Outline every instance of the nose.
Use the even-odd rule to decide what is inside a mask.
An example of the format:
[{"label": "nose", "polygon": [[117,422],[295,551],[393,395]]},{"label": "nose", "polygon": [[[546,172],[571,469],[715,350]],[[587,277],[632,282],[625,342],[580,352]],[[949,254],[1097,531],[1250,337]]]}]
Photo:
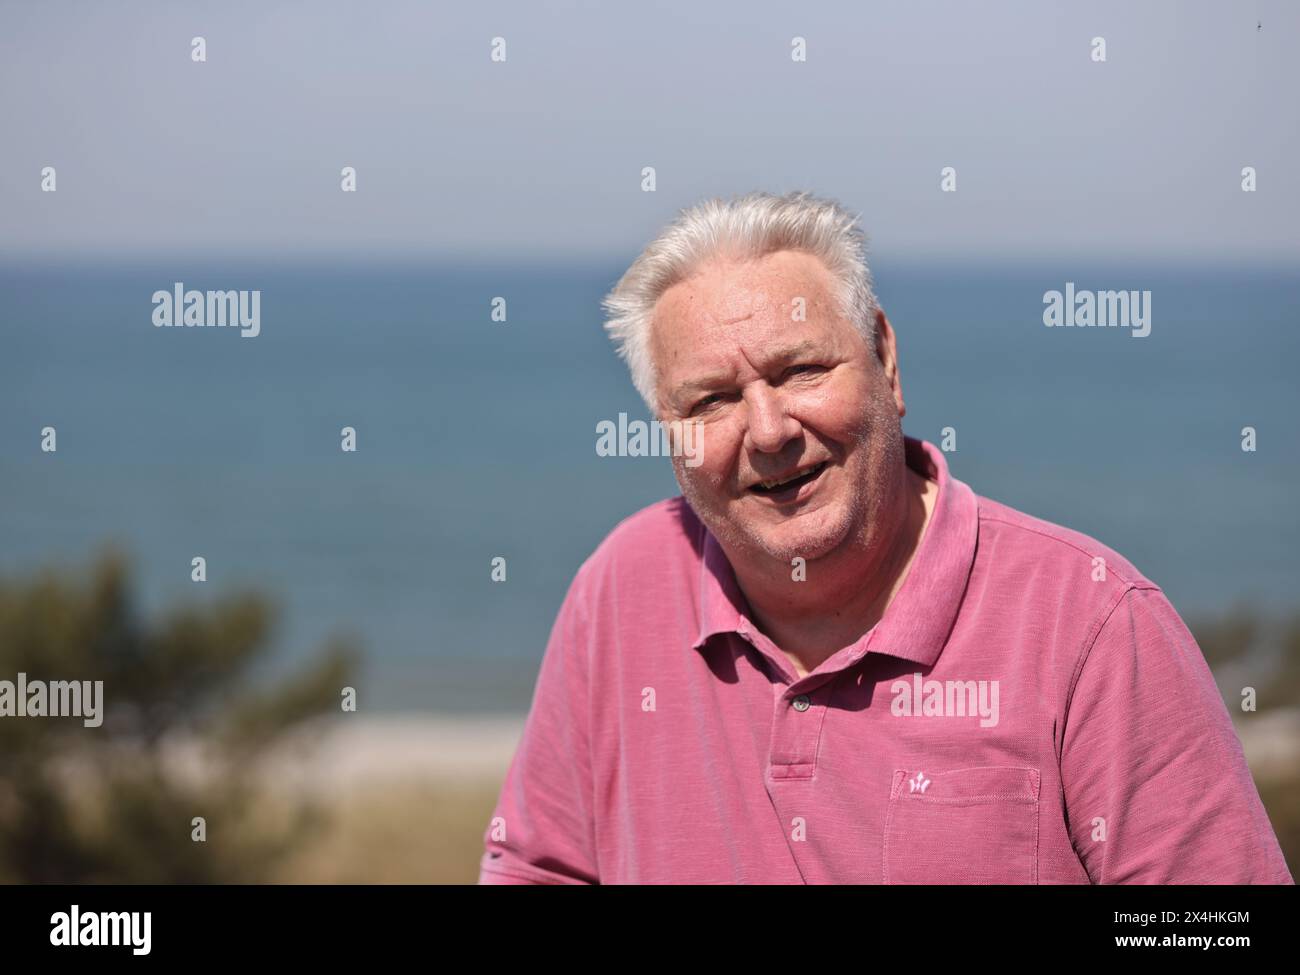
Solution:
[{"label": "nose", "polygon": [[769,453],[778,452],[791,440],[799,436],[801,429],[799,421],[788,414],[781,393],[765,383],[756,383],[746,390],[743,397],[747,408],[747,422],[745,436],[745,445],[752,450]]}]

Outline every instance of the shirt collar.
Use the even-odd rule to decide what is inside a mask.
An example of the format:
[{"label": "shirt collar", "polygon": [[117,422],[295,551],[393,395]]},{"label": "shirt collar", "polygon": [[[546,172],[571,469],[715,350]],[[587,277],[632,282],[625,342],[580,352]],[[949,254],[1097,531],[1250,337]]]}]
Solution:
[{"label": "shirt collar", "polygon": [[[819,670],[840,669],[861,658],[868,650],[932,666],[939,656],[955,621],[974,560],[978,527],[977,497],[967,484],[950,476],[943,452],[927,441],[904,436],[905,460],[911,469],[937,482],[938,495],[918,551],[903,584],[880,621],[855,644],[836,653]],[[701,522],[700,528],[704,535],[698,593],[699,637],[693,646],[698,649],[717,633],[736,632],[751,637],[756,625],[749,621],[747,604],[721,546]]]}]

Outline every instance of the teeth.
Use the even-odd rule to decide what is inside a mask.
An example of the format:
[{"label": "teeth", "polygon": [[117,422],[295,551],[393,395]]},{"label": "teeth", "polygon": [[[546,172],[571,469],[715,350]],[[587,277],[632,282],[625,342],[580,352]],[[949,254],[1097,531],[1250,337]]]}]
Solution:
[{"label": "teeth", "polygon": [[765,490],[769,490],[799,478],[816,469],[817,465],[813,467],[798,471],[785,479],[769,480],[760,482],[760,486]]}]

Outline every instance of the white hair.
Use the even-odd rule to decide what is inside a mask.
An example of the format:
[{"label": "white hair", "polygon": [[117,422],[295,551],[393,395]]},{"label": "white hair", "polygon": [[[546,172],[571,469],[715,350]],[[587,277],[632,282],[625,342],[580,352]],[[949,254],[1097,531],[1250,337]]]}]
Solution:
[{"label": "white hair", "polygon": [[714,258],[755,259],[780,250],[798,250],[819,258],[837,281],[842,314],[858,328],[874,351],[878,305],[866,259],[866,240],[856,217],[832,199],[818,198],[803,190],[780,196],[758,190],[726,201],[715,197],[684,210],[643,250],[602,303],[609,316],[604,326],[629,369],[633,383],[653,414],[657,412],[655,400],[656,370],[649,350],[650,329],[657,300],[673,285],[689,277],[696,268]]}]

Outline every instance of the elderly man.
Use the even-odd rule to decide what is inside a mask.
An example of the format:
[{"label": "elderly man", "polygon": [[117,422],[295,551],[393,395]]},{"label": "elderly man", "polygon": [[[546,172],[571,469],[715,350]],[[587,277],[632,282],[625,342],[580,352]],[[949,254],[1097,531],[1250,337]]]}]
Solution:
[{"label": "elderly man", "polygon": [[893,328],[874,298],[856,220],[835,203],[811,196],[756,193],[688,209],[642,252],[606,300],[608,328],[654,416],[666,424],[698,423],[703,461],[672,460],[682,495],[650,506],[620,523],[577,572],[550,635],[525,731],[485,836],[479,883],[1292,883],[1212,675],[1191,635],[1160,589],[1120,555],[1093,539],[983,498],[951,475],[941,451],[900,431],[905,408]]}]

